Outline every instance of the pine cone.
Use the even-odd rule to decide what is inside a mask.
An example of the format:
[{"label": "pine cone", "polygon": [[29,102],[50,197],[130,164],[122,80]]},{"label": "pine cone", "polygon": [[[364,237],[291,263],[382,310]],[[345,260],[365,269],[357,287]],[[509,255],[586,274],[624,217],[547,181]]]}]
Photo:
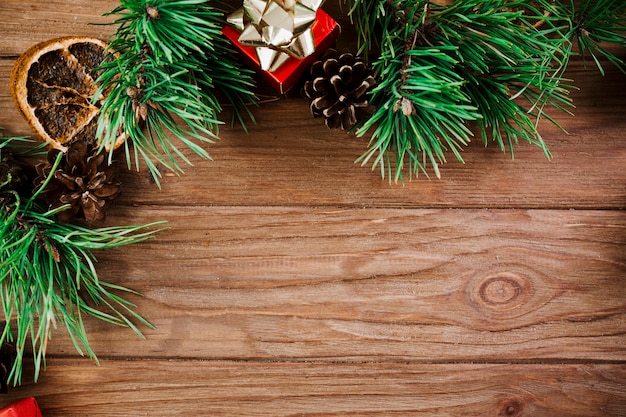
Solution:
[{"label": "pine cone", "polygon": [[[88,224],[103,220],[105,216],[104,208],[106,201],[112,200],[119,194],[120,186],[116,181],[117,167],[108,164],[104,153],[99,153],[97,148],[82,141],[76,141],[71,144],[53,175],[50,181],[40,195],[53,209],[69,204],[71,208],[59,212],[57,217],[60,222],[65,223],[75,218],[83,218]],[[55,149],[51,149],[48,154],[48,161],[36,166],[38,176],[35,182],[40,187],[48,177],[59,152]]]},{"label": "pine cone", "polygon": [[311,79],[305,82],[303,90],[305,96],[311,100],[310,107],[314,117],[325,117],[325,123],[330,128],[341,128],[348,131],[360,120],[373,114],[375,107],[368,102],[366,92],[373,87],[376,83],[371,71],[365,64],[361,58],[349,53],[339,55],[335,49],[328,49],[322,60],[314,62],[310,69]]}]

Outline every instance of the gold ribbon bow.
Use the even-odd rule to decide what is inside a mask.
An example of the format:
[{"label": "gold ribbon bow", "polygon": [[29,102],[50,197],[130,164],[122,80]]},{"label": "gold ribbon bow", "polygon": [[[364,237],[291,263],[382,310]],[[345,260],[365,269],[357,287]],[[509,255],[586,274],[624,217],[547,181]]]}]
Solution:
[{"label": "gold ribbon bow", "polygon": [[227,22],[241,32],[238,40],[240,44],[254,47],[258,58],[261,69],[273,72],[281,66],[289,57],[303,58],[312,54],[315,50],[315,44],[311,28],[315,21],[317,10],[325,0],[243,0],[243,7],[227,17]]}]

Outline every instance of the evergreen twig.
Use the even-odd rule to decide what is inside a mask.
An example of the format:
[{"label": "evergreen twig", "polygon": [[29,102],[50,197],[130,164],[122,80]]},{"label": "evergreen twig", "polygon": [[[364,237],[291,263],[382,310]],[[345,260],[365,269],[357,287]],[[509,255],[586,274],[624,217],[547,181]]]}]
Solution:
[{"label": "evergreen twig", "polygon": [[604,74],[604,69],[600,61],[602,56],[626,74],[626,63],[606,48],[606,44],[615,44],[626,47],[626,2],[611,0],[583,0],[577,9],[573,1],[570,10],[571,27],[566,37],[572,44],[576,44],[583,60],[590,56],[601,73]]},{"label": "evergreen twig", "polygon": [[559,52],[561,29],[551,16],[557,13],[550,1],[508,0],[481,1],[477,0],[459,0],[443,7],[429,0],[385,0],[369,1],[352,0],[349,5],[352,18],[356,22],[362,49],[371,49],[375,42],[380,42],[380,52],[372,64],[380,84],[372,92],[371,101],[379,110],[356,131],[360,137],[373,129],[369,149],[358,161],[364,164],[371,160],[374,167],[379,166],[383,175],[401,181],[406,167],[411,176],[424,172],[429,165],[439,177],[439,164],[446,161],[446,152],[450,152],[462,162],[461,150],[471,139],[473,132],[469,123],[476,123],[485,144],[494,139],[502,150],[508,148],[513,155],[513,146],[521,139],[539,145],[549,158],[549,152],[536,128],[537,119],[545,116],[544,106],[551,105],[563,110],[569,106],[568,90],[553,65]]},{"label": "evergreen twig", "polygon": [[[38,200],[38,190],[27,193],[12,186],[13,178],[9,169],[0,185],[0,299],[6,322],[0,337],[0,345],[15,340],[17,355],[8,378],[15,384],[21,383],[24,356],[29,338],[33,356],[35,381],[44,366],[47,348],[53,330],[59,324],[65,326],[78,352],[96,360],[96,356],[89,344],[83,320],[85,314],[113,324],[129,327],[141,336],[138,324],[153,327],[134,310],[134,304],[124,298],[119,293],[136,294],[133,290],[100,280],[96,271],[94,251],[128,245],[146,240],[159,230],[154,229],[160,222],[139,226],[120,226],[91,229],[78,225],[57,223],[55,213],[67,207],[61,207],[55,210],[47,210]],[[26,138],[3,138],[0,142],[0,156],[4,162],[16,147],[23,150],[28,142]],[[58,155],[55,167],[59,163],[62,153]]]},{"label": "evergreen twig", "polygon": [[240,68],[221,31],[223,24],[223,13],[205,0],[121,0],[119,6],[107,14],[120,16],[112,23],[118,26],[110,45],[111,56],[101,67],[102,73],[98,80],[100,87],[98,96],[108,94],[101,108],[98,133],[102,140],[102,145],[111,148],[122,131],[127,137],[124,147],[129,168],[133,156],[138,170],[140,160],[144,160],[155,181],[159,184],[159,164],[172,171],[182,172],[179,160],[192,164],[173,139],[203,158],[211,158],[201,145],[218,139],[219,113],[222,109],[217,91],[233,104],[233,117],[244,124],[243,112],[251,115],[247,105],[255,102],[251,72]]},{"label": "evergreen twig", "polygon": [[429,165],[439,177],[439,164],[446,160],[446,153],[450,152],[462,163],[461,151],[477,129],[485,145],[494,140],[503,151],[508,149],[513,158],[513,147],[521,140],[538,145],[549,158],[550,153],[537,128],[540,118],[556,122],[547,112],[548,107],[567,112],[572,105],[568,93],[575,87],[563,76],[576,45],[583,58],[591,56],[602,73],[601,56],[626,72],[626,63],[605,48],[607,43],[626,46],[626,3],[615,0],[584,0],[580,2],[547,0],[344,0],[348,5],[349,15],[356,27],[360,53],[371,59],[378,85],[371,93],[371,102],[379,109],[355,131],[359,137],[371,132],[369,148],[357,161],[379,167],[382,175],[401,182],[406,169],[411,176],[426,172]]}]

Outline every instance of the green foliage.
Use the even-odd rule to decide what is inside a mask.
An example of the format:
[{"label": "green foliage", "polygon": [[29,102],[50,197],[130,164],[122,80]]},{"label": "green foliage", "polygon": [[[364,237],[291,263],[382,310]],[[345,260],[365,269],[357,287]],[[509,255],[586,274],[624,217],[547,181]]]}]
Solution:
[{"label": "green foliage", "polygon": [[[0,338],[0,345],[6,342],[15,341],[17,356],[9,377],[15,385],[21,383],[23,360],[29,340],[32,348],[36,380],[45,362],[46,350],[53,330],[59,324],[65,326],[78,352],[95,359],[95,354],[89,345],[83,319],[84,314],[117,325],[128,327],[142,335],[135,323],[152,326],[133,310],[134,305],[118,294],[123,293],[136,294],[129,289],[100,280],[96,271],[94,251],[128,245],[146,240],[157,231],[152,228],[160,223],[137,226],[106,227],[94,229],[72,224],[59,224],[54,216],[57,211],[66,209],[48,210],[37,201],[38,191],[32,192],[28,195],[13,189],[10,173],[0,186],[0,296],[6,324]],[[4,158],[16,145],[23,150],[28,143],[25,138],[2,138],[0,145],[0,157]],[[58,154],[55,169],[62,155]]]},{"label": "green foliage", "polygon": [[600,60],[602,56],[626,74],[626,63],[621,59],[605,48],[606,43],[626,46],[626,2],[618,0],[583,0],[578,8],[572,3],[570,10],[571,28],[566,37],[572,43],[576,44],[583,59],[591,57],[602,74],[605,73]]},{"label": "green foliage", "polygon": [[545,115],[544,110],[546,103],[564,111],[569,104],[568,89],[563,86],[563,79],[554,74],[554,65],[560,52],[560,29],[551,16],[557,14],[557,10],[550,2],[532,1],[493,1],[472,3],[468,2],[458,3],[437,13],[433,18],[439,30],[432,34],[433,41],[437,44],[451,43],[455,46],[459,64],[456,69],[465,82],[462,88],[476,107],[480,115],[476,120],[484,143],[488,143],[489,137],[496,142],[503,151],[508,148],[513,157],[513,148],[520,138],[540,147],[549,158],[549,152],[536,129],[536,121]]},{"label": "green foliage", "polygon": [[445,6],[439,1],[417,0],[347,0],[350,18],[357,28],[359,52],[370,58],[378,83],[371,93],[371,103],[379,109],[356,130],[358,136],[371,133],[369,148],[357,161],[379,167],[382,175],[401,182],[406,169],[411,177],[430,168],[439,176],[439,167],[449,151],[462,163],[461,151],[477,129],[485,145],[492,141],[513,156],[513,148],[521,140],[537,145],[550,158],[550,153],[537,129],[538,121],[543,118],[555,122],[547,112],[550,107],[567,112],[571,104],[568,94],[574,88],[562,77],[572,54],[572,45],[576,40],[583,55],[591,55],[601,69],[597,55],[601,54],[623,70],[625,64],[602,47],[605,41],[626,45],[625,36],[626,3],[615,0],[583,0],[578,11],[572,3],[547,0],[457,0]]},{"label": "green foliage", "polygon": [[124,145],[129,168],[133,154],[137,170],[143,159],[158,185],[160,175],[158,163],[170,171],[182,172],[179,161],[190,162],[173,138],[202,158],[211,158],[201,144],[213,142],[218,136],[218,128],[221,123],[217,115],[223,110],[218,91],[234,106],[233,117],[244,123],[243,112],[250,114],[247,105],[257,101],[252,92],[253,84],[250,71],[239,69],[236,59],[221,32],[223,25],[223,13],[205,0],[121,0],[119,6],[107,14],[120,16],[112,23],[118,26],[110,45],[111,56],[101,67],[102,73],[98,80],[100,92],[108,94],[101,108],[98,133],[103,145],[111,148],[122,132],[128,137]]},{"label": "green foliage", "polygon": [[[402,176],[404,162],[408,161],[410,174],[424,170],[425,163],[430,163],[436,170],[439,163],[445,161],[444,149],[452,149],[460,160],[458,150],[470,141],[471,132],[464,123],[468,120],[475,120],[478,116],[475,107],[471,106],[469,98],[462,90],[462,79],[452,70],[457,62],[442,48],[435,49],[424,48],[411,50],[405,55],[408,59],[404,60],[393,57],[395,49],[385,49],[373,67],[381,81],[372,92],[372,102],[376,104],[377,110],[361,128],[359,135],[375,126],[369,150],[358,160],[365,163],[374,157],[373,166],[380,166],[382,177],[386,174],[391,178],[391,168],[390,153],[392,153],[396,164],[396,180]],[[402,70],[408,62],[408,67]]]}]

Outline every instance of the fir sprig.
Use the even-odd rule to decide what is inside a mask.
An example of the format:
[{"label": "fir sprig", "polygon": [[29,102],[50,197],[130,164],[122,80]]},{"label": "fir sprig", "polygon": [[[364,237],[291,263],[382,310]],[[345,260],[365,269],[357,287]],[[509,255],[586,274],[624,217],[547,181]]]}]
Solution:
[{"label": "fir sprig", "polygon": [[445,161],[445,150],[450,149],[460,158],[459,149],[470,141],[471,132],[463,122],[477,119],[476,108],[470,105],[469,98],[461,89],[463,80],[452,70],[456,62],[446,51],[440,48],[435,51],[428,49],[415,49],[397,55],[408,57],[405,61],[392,56],[394,50],[383,49],[381,56],[372,67],[382,81],[373,89],[371,102],[376,104],[377,110],[360,129],[357,134],[362,135],[376,125],[369,149],[358,161],[364,164],[373,158],[373,166],[379,166],[382,176],[392,178],[392,165],[391,154],[396,165],[395,180],[400,179],[403,171],[405,160],[408,164],[408,171],[412,175],[425,170],[425,166],[430,164],[438,174],[438,164]]},{"label": "fir sprig", "polygon": [[[34,364],[34,376],[36,380],[45,362],[47,346],[53,330],[60,324],[65,326],[78,352],[96,359],[96,355],[89,344],[82,316],[87,315],[117,325],[129,327],[141,336],[138,324],[152,327],[147,321],[134,311],[134,304],[119,294],[137,294],[131,290],[118,285],[101,281],[96,272],[94,251],[128,245],[146,240],[156,232],[154,227],[162,223],[154,223],[141,226],[121,226],[92,229],[73,224],[59,224],[55,218],[55,213],[68,207],[49,210],[40,204],[37,191],[27,194],[13,186],[12,170],[7,170],[0,187],[0,297],[6,323],[0,338],[0,345],[6,342],[15,341],[17,355],[8,378],[15,384],[20,384],[22,376],[23,358],[30,338]],[[3,161],[9,156],[8,148],[24,143],[24,138],[3,138],[0,142],[0,155]],[[54,168],[60,163],[62,154],[58,155]]]},{"label": "fir sprig", "polygon": [[434,14],[433,19],[438,29],[432,37],[436,44],[453,44],[460,63],[455,70],[465,81],[462,88],[476,107],[480,115],[476,120],[483,141],[486,146],[491,138],[503,150],[508,149],[512,158],[515,144],[521,139],[539,146],[549,158],[550,153],[536,127],[538,119],[545,117],[551,120],[544,110],[547,105],[565,111],[571,106],[566,81],[555,73],[561,46],[560,34],[563,27],[554,16],[560,14],[550,1],[493,1],[489,2],[459,2]]},{"label": "fir sprig", "polygon": [[601,73],[604,74],[604,69],[600,61],[602,56],[626,74],[626,63],[606,48],[606,44],[615,44],[626,47],[626,2],[611,0],[583,0],[578,7],[572,2],[570,15],[571,23],[570,30],[565,37],[570,42],[577,45],[583,61],[590,56]]},{"label": "fir sprig", "polygon": [[485,145],[494,140],[502,150],[508,149],[513,157],[513,147],[521,140],[536,144],[550,158],[550,153],[538,130],[538,121],[543,118],[559,125],[547,112],[548,107],[569,113],[572,105],[568,93],[575,88],[564,76],[571,57],[579,53],[583,60],[591,57],[600,71],[604,73],[601,60],[607,60],[626,73],[626,63],[607,47],[608,43],[626,47],[626,3],[618,0],[490,0],[346,0],[351,20],[355,25],[361,53],[372,59],[379,86],[371,92],[371,103],[378,106],[378,111],[357,130],[357,136],[372,132],[368,151],[356,161],[369,162],[391,178],[402,180],[407,164],[410,175],[425,171],[427,162],[439,176],[438,164],[445,161],[445,154],[450,151],[462,162],[460,150],[472,138],[467,126],[476,126]]},{"label": "fir sprig", "polygon": [[158,185],[160,174],[158,164],[174,172],[183,172],[179,162],[191,163],[174,140],[203,158],[211,158],[202,145],[218,139],[219,115],[222,108],[218,91],[233,105],[233,117],[244,123],[243,113],[249,113],[247,105],[255,102],[251,72],[240,68],[221,31],[223,24],[223,12],[205,0],[121,0],[120,6],[106,14],[120,16],[112,23],[118,26],[110,45],[111,57],[101,66],[102,74],[98,80],[100,87],[99,94],[107,96],[101,108],[98,134],[102,139],[102,145],[111,148],[122,131],[127,137],[124,147],[129,167],[133,158],[138,169],[140,160],[144,160]]},{"label": "fir sprig", "polygon": [[538,118],[546,117],[544,108],[549,104],[565,110],[569,105],[568,90],[553,66],[559,52],[561,28],[550,16],[557,13],[549,0],[495,0],[487,2],[476,0],[458,0],[446,6],[427,0],[379,0],[369,1],[351,0],[350,5],[351,17],[356,24],[362,49],[370,49],[378,43],[380,52],[372,64],[379,82],[372,94],[371,101],[379,110],[356,131],[359,137],[374,129],[368,150],[358,161],[365,163],[371,160],[374,167],[379,166],[382,174],[401,181],[406,168],[412,177],[430,166],[439,177],[439,163],[446,161],[445,153],[450,152],[462,162],[461,150],[472,138],[472,123],[476,123],[486,144],[491,140],[496,141],[501,149],[511,149],[521,139],[540,146],[548,157],[549,153],[536,128]]}]

